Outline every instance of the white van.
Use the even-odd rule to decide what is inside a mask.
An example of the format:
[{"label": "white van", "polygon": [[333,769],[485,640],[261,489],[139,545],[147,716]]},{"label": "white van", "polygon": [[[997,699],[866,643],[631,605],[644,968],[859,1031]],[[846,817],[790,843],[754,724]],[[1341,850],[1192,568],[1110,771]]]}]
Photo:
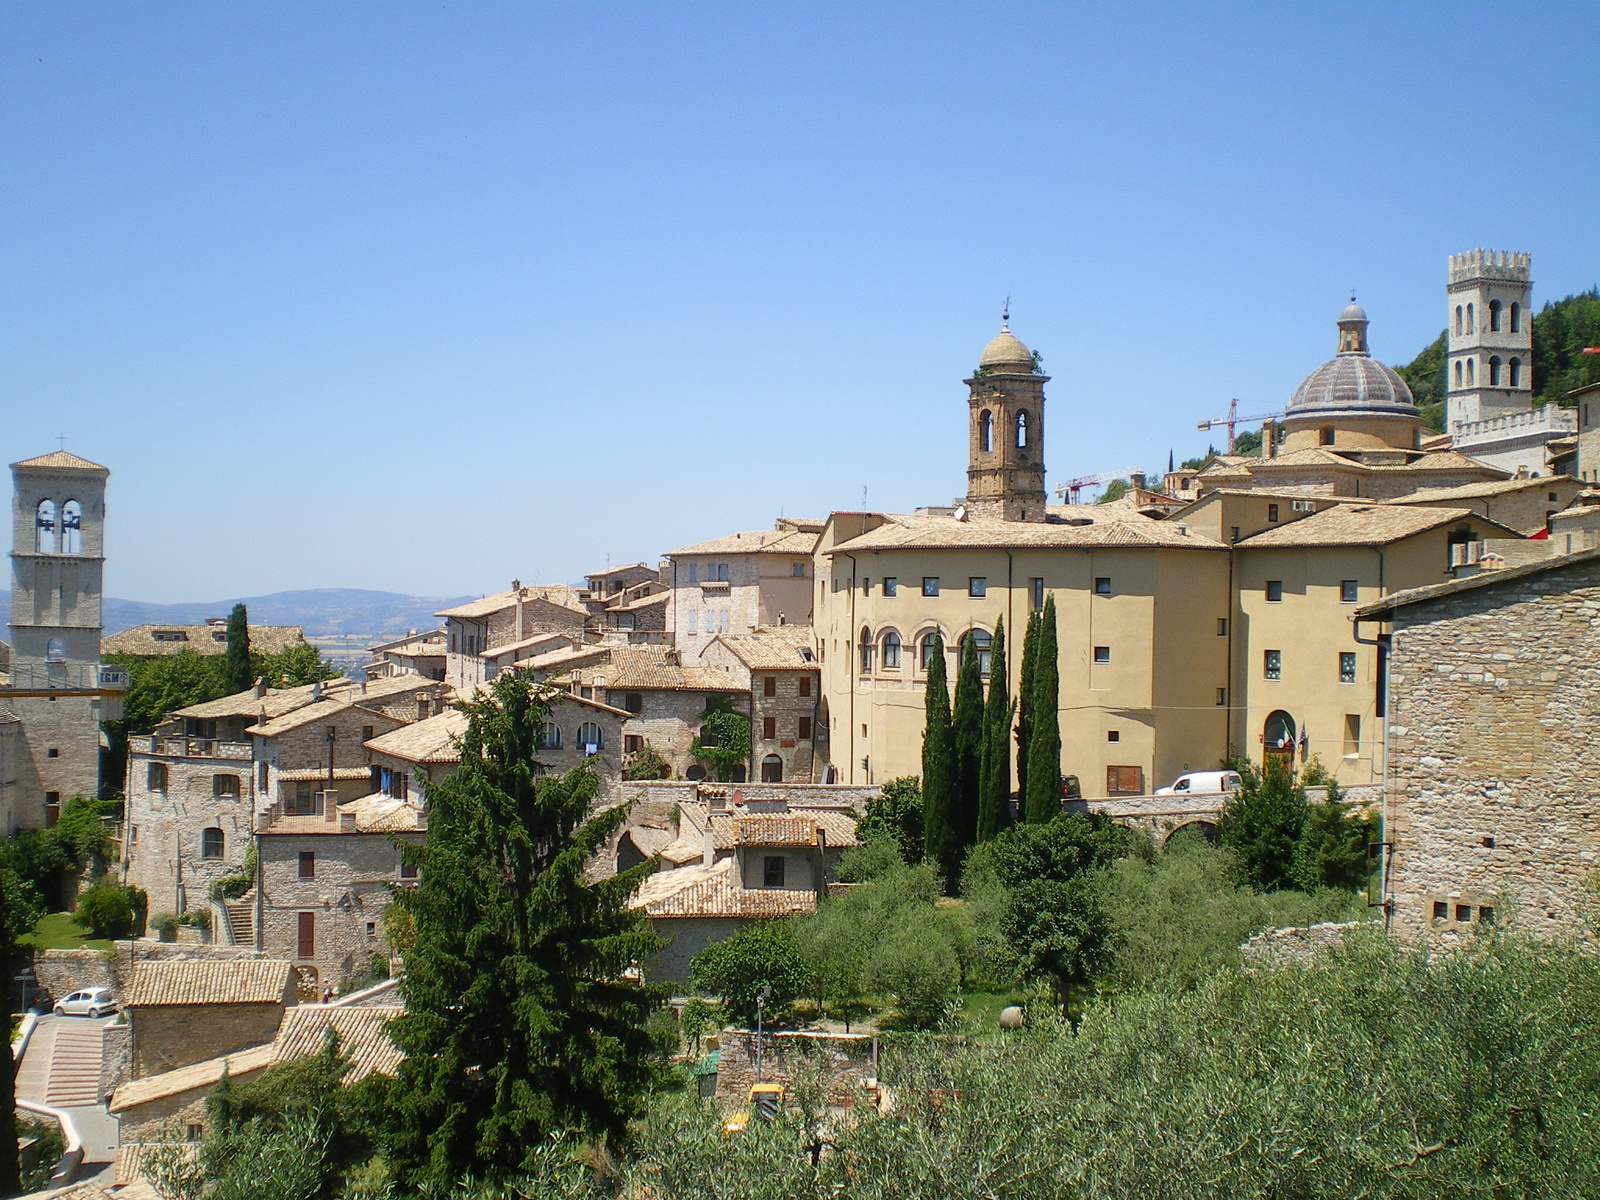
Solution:
[{"label": "white van", "polygon": [[1225,794],[1237,791],[1242,785],[1241,777],[1236,771],[1219,771],[1197,772],[1182,775],[1169,786],[1158,789],[1154,794],[1158,796],[1202,794],[1206,795]]}]

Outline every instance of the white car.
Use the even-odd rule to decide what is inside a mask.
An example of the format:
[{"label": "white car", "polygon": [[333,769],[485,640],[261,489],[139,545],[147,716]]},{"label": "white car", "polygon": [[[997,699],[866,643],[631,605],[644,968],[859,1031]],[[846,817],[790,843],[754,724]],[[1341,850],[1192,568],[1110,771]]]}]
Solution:
[{"label": "white car", "polygon": [[74,991],[53,1006],[56,1015],[84,1015],[94,1018],[99,1018],[117,1012],[117,1005],[109,989],[105,988]]},{"label": "white car", "polygon": [[1232,793],[1240,789],[1242,782],[1240,775],[1233,771],[1207,771],[1182,775],[1170,785],[1154,792],[1157,796],[1180,795],[1211,795]]}]

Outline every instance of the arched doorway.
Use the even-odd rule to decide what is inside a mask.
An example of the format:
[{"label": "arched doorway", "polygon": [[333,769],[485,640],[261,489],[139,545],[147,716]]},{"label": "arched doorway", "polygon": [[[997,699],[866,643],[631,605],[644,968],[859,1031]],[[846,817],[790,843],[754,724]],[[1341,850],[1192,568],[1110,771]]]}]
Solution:
[{"label": "arched doorway", "polygon": [[771,754],[764,757],[761,764],[761,782],[766,783],[777,783],[783,781],[783,763],[781,757],[775,754]]},{"label": "arched doorway", "polygon": [[645,862],[647,856],[641,852],[632,838],[631,833],[624,833],[618,841],[616,857],[616,871],[621,873]]},{"label": "arched doorway", "polygon": [[1293,717],[1285,711],[1275,710],[1267,717],[1263,730],[1263,765],[1267,767],[1280,766],[1292,769],[1296,742],[1297,728]]}]

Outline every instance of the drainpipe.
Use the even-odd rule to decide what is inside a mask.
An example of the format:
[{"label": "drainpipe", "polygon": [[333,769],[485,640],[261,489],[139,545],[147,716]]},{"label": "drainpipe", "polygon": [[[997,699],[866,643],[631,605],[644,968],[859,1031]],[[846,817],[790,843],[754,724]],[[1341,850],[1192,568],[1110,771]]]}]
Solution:
[{"label": "drainpipe", "polygon": [[1360,617],[1352,616],[1352,634],[1357,643],[1377,647],[1379,659],[1379,682],[1382,713],[1378,718],[1381,722],[1382,774],[1382,826],[1379,846],[1381,855],[1387,850],[1381,861],[1380,885],[1385,927],[1387,933],[1392,925],[1393,905],[1390,893],[1390,875],[1394,851],[1391,791],[1387,742],[1389,725],[1387,687],[1387,661],[1392,642],[1392,634],[1379,633],[1369,640],[1360,636]]},{"label": "drainpipe", "polygon": [[1226,648],[1227,660],[1225,678],[1225,742],[1226,752],[1225,761],[1236,756],[1236,749],[1232,739],[1233,716],[1236,697],[1233,681],[1235,677],[1235,629],[1240,608],[1235,589],[1235,559],[1237,552],[1236,544],[1230,544],[1228,563],[1228,592],[1230,607],[1227,629]]}]

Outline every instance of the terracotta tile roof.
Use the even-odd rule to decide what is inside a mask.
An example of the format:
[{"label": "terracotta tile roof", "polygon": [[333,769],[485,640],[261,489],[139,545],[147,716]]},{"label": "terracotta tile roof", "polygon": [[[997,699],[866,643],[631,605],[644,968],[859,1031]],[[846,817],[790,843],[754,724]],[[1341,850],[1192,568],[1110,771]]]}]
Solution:
[{"label": "terracotta tile roof", "polygon": [[814,552],[819,535],[815,532],[792,530],[765,530],[738,533],[691,545],[669,552],[669,557],[726,554],[779,554],[809,556]]},{"label": "terracotta tile roof", "polygon": [[1453,522],[1469,518],[1478,524],[1486,524],[1503,531],[1507,537],[1521,537],[1516,532],[1476,516],[1470,509],[1403,506],[1373,503],[1334,505],[1278,528],[1270,529],[1245,538],[1236,544],[1239,549],[1326,546],[1365,546],[1386,545]]},{"label": "terracotta tile roof", "polygon": [[448,709],[441,714],[413,723],[366,741],[363,745],[369,750],[415,763],[453,763],[459,761],[459,740],[466,730],[468,721],[466,714],[457,709]]},{"label": "terracotta tile roof", "polygon": [[63,450],[59,450],[44,455],[10,464],[12,468],[40,468],[88,470],[110,474],[108,469],[100,465]]},{"label": "terracotta tile roof", "polygon": [[338,806],[340,815],[354,815],[357,833],[388,833],[413,832],[425,828],[425,811],[417,804],[376,793]]},{"label": "terracotta tile roof", "polygon": [[[435,616],[464,618],[468,619],[485,617],[514,607],[517,596],[516,592],[510,590],[434,613]],[[578,597],[579,590],[569,585],[531,585],[523,587],[522,594],[525,601],[537,600],[582,612],[583,607]]]},{"label": "terracotta tile roof", "polygon": [[1410,471],[1415,472],[1438,471],[1458,471],[1469,470],[1489,474],[1503,479],[1508,477],[1509,473],[1459,452],[1447,450],[1426,453],[1409,464],[1376,466],[1369,469],[1380,471]]},{"label": "terracotta tile roof", "polygon": [[816,842],[816,822],[798,816],[783,814],[753,814],[733,817],[733,830],[735,841],[741,846],[814,846]]},{"label": "terracotta tile roof", "polygon": [[487,659],[500,659],[535,647],[544,646],[550,650],[569,647],[573,644],[573,638],[558,632],[547,631],[534,634],[517,641],[504,643],[488,647],[481,652],[480,656]]},{"label": "terracotta tile roof", "polygon": [[125,995],[129,1007],[173,1006],[180,1005],[281,1003],[293,995],[293,972],[290,962],[278,960],[237,959],[233,960],[175,960],[137,963]]},{"label": "terracotta tile roof", "polygon": [[1408,495],[1391,499],[1388,503],[1403,505],[1422,504],[1445,504],[1452,500],[1492,497],[1533,489],[1544,489],[1557,484],[1579,482],[1568,476],[1546,476],[1539,478],[1495,480],[1453,487],[1427,488]]},{"label": "terracotta tile roof", "polygon": [[1227,550],[1225,545],[1192,531],[1180,533],[1181,523],[1144,518],[1085,523],[1077,524],[1054,521],[1042,523],[971,519],[959,522],[952,517],[894,514],[880,527],[834,546],[830,554],[897,548],[948,548],[1081,547],[1172,548],[1200,550]]},{"label": "terracotta tile roof", "polygon": [[[243,716],[272,719],[311,703],[314,684],[297,687],[267,690],[263,696],[257,696],[254,690],[250,689],[214,700],[199,703],[174,711],[173,716],[209,719]],[[341,695],[354,687],[354,682],[344,678],[324,682],[322,689],[323,696]]]},{"label": "terracotta tile roof", "polygon": [[1444,583],[1403,590],[1357,609],[1354,615],[1359,618],[1388,619],[1396,610],[1454,593],[1513,583],[1541,573],[1559,570],[1576,564],[1600,561],[1600,549],[1590,549],[1505,569],[1482,572]]},{"label": "terracotta tile roof", "polygon": [[221,1056],[129,1082],[116,1089],[109,1107],[110,1112],[119,1113],[154,1101],[213,1086],[220,1080],[225,1069],[232,1078],[266,1069],[274,1060],[274,1045],[267,1043],[229,1055]]},{"label": "terracotta tile roof", "polygon": [[390,1040],[385,1027],[389,1021],[405,1012],[402,1006],[345,1007],[341,1006],[304,1005],[287,1009],[272,1046],[275,1062],[314,1055],[323,1049],[325,1031],[331,1026],[339,1036],[341,1051],[352,1059],[351,1066],[341,1082],[352,1084],[370,1074],[395,1075],[404,1056]]},{"label": "terracotta tile roof", "polygon": [[424,632],[391,641],[369,645],[368,650],[372,653],[390,652],[405,655],[434,655],[446,653],[446,635],[443,629]]},{"label": "terracotta tile roof", "polygon": [[654,594],[608,606],[606,611],[613,612],[620,612],[635,611],[646,608],[665,605],[671,598],[671,591],[662,591]]},{"label": "terracotta tile roof", "polygon": [[[698,877],[682,880],[682,886],[653,900],[643,901],[636,896],[633,907],[643,909],[651,919],[693,918],[777,918],[815,911],[818,899],[815,892],[783,889],[747,889],[734,886],[732,882],[732,859],[725,859],[707,871],[696,872]],[[675,871],[660,873],[669,877],[695,872],[695,868],[685,867]]]},{"label": "terracotta tile roof", "polygon": [[518,669],[538,670],[547,672],[609,659],[611,647],[583,645],[531,656],[514,662],[513,666]]},{"label": "terracotta tile roof", "polygon": [[[395,718],[358,702],[373,697],[341,693],[338,698],[326,699],[305,705],[281,716],[246,727],[246,733],[268,738],[276,737],[306,725],[328,720],[348,710],[356,710],[390,720]],[[385,695],[392,695],[395,691],[416,690],[427,685],[428,681],[415,674],[376,678],[373,683],[405,683],[407,687],[387,690]]]},{"label": "terracotta tile roof", "polygon": [[743,690],[724,671],[698,664],[681,665],[667,662],[668,647],[648,645],[618,645],[610,648],[610,662],[575,669],[569,674],[573,680],[583,685],[601,686],[613,690],[680,690],[729,692]]},{"label": "terracotta tile roof", "polygon": [[[329,773],[326,767],[319,768],[300,768],[277,771],[276,780],[286,782],[317,781],[328,779]],[[331,772],[335,781],[364,780],[369,778],[371,770],[367,767],[337,767]]]},{"label": "terracotta tile roof", "polygon": [[813,645],[812,627],[801,625],[761,626],[749,634],[720,634],[712,641],[722,643],[742,664],[753,670],[796,670],[817,668]]},{"label": "terracotta tile roof", "polygon": [[[226,649],[225,625],[144,624],[101,638],[101,654],[126,654],[143,657],[152,657],[178,654],[187,649],[203,656],[222,655]],[[253,652],[270,654],[307,643],[300,626],[278,626],[250,625],[249,630],[250,647]],[[166,634],[183,634],[183,640],[158,639],[154,636],[157,631]]]}]

